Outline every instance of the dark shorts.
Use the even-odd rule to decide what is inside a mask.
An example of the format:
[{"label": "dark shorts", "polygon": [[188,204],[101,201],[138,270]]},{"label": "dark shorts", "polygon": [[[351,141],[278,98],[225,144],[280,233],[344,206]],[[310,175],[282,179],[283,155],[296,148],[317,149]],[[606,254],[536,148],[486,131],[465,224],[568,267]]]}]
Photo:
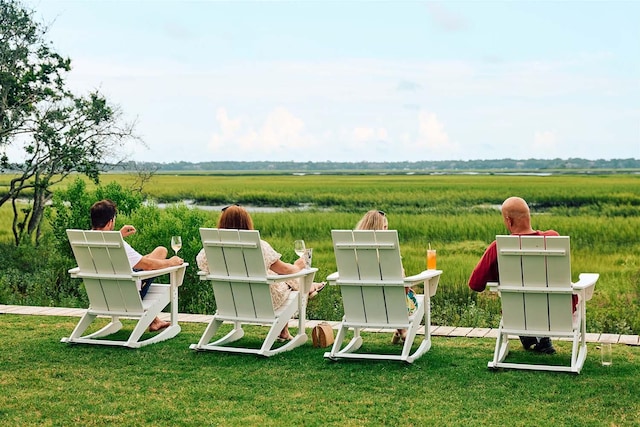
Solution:
[{"label": "dark shorts", "polygon": [[[154,280],[154,278],[150,278],[142,280],[140,294],[141,298],[144,298]],[[142,271],[144,270],[136,269],[134,267],[133,271],[136,272]]]}]

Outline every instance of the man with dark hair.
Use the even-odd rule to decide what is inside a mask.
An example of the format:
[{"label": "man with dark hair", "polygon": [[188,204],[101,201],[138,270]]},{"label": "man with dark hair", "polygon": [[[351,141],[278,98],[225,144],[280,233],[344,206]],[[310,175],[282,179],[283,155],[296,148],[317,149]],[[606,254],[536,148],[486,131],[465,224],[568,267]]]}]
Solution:
[{"label": "man with dark hair", "polygon": [[[181,265],[183,263],[183,259],[177,256],[167,257],[168,252],[167,248],[160,246],[156,247],[151,253],[143,256],[134,249],[126,242],[123,243],[131,266],[134,271],[146,271]],[[117,214],[117,209],[115,203],[110,200],[102,200],[93,204],[90,210],[92,230],[107,231],[113,231],[115,227],[115,223]],[[154,332],[170,326],[171,322],[165,322],[156,317],[149,327],[149,332]],[[134,234],[136,231],[135,227],[131,225],[125,225],[119,230],[123,238]],[[146,279],[140,285],[140,294],[143,299],[151,285],[152,279]]]},{"label": "man with dark hair", "polygon": [[[544,231],[532,230],[531,223],[530,210],[525,200],[519,197],[510,197],[503,202],[501,211],[504,223],[511,235],[556,236],[560,235],[555,231],[551,230]],[[468,284],[471,289],[478,292],[484,291],[488,282],[494,282],[498,281],[498,266],[496,240],[494,240],[489,246],[474,269],[469,280]],[[533,345],[533,350],[539,352],[547,354],[554,354],[555,350],[549,337],[540,337],[520,336],[520,340],[524,348],[528,351]]]}]

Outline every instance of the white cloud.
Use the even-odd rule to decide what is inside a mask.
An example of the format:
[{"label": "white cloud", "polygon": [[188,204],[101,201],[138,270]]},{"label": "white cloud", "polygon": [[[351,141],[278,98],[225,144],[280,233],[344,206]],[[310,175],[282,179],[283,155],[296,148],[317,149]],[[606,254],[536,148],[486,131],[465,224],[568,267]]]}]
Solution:
[{"label": "white cloud", "polygon": [[[383,161],[431,159],[435,160],[477,158],[500,156],[523,157],[587,156],[584,138],[576,129],[565,128],[557,117],[570,117],[590,123],[589,135],[598,135],[598,141],[612,140],[609,124],[623,116],[614,108],[595,121],[581,119],[597,115],[597,104],[568,104],[564,97],[596,88],[601,93],[610,88],[618,94],[627,81],[585,76],[574,71],[575,65],[560,61],[536,62],[507,62],[496,65],[470,61],[387,61],[383,60],[303,61],[257,61],[252,64],[232,62],[214,67],[188,66],[167,58],[144,64],[125,64],[115,60],[109,62],[80,58],[72,74],[76,83],[84,89],[97,83],[109,99],[122,106],[125,114],[139,116],[139,130],[150,149],[136,151],[136,159],[163,161],[247,160],[346,161]],[[592,157],[621,157],[638,156],[636,141],[616,146],[617,152],[588,155]],[[189,144],[189,149],[173,155],[177,141]],[[398,90],[398,82],[411,82],[415,90]],[[512,145],[514,140],[528,149],[521,152]],[[533,126],[534,121],[539,128],[556,129],[552,133],[540,131]],[[540,147],[531,152],[531,135]],[[638,111],[632,111],[625,122],[630,123]],[[558,134],[563,134],[563,146],[557,146]],[[551,107],[547,99],[559,101]],[[422,109],[428,103],[430,111]]]},{"label": "white cloud", "polygon": [[437,116],[433,113],[423,111],[419,113],[418,120],[418,135],[417,144],[427,148],[426,152],[447,153],[451,154],[452,151],[458,151],[457,145],[451,142],[448,134],[445,130],[443,124],[438,120]]},{"label": "white cloud", "polygon": [[423,112],[419,113],[419,131],[420,139],[424,141],[427,147],[432,148],[437,148],[449,145],[449,138],[447,134],[444,130],[444,126],[439,122],[435,114]]},{"label": "white cloud", "polygon": [[356,127],[352,133],[353,140],[356,142],[366,142],[376,140],[388,140],[388,131],[384,128],[376,128],[360,127]]},{"label": "white cloud", "polygon": [[532,146],[533,152],[539,153],[539,157],[550,158],[556,152],[557,146],[557,137],[556,132],[550,131],[536,131],[534,135],[533,148]]},{"label": "white cloud", "polygon": [[219,108],[216,113],[216,119],[218,130],[211,137],[208,149],[212,154],[224,155],[226,159],[240,160],[266,160],[277,157],[283,160],[288,159],[296,160],[313,139],[305,133],[305,126],[303,121],[284,108],[278,107],[269,113],[265,118],[261,126],[255,128],[247,121],[239,118],[231,119],[225,108]]},{"label": "white cloud", "polygon": [[287,148],[294,148],[302,138],[302,133],[304,129],[304,123],[284,108],[276,108],[266,119],[264,126],[262,128],[260,135],[264,145],[268,148],[276,148],[280,147]]},{"label": "white cloud", "polygon": [[227,113],[225,109],[219,108],[216,113],[216,119],[220,128],[222,137],[228,138],[233,137],[235,133],[239,130],[241,123],[239,119],[233,120],[229,118]]}]

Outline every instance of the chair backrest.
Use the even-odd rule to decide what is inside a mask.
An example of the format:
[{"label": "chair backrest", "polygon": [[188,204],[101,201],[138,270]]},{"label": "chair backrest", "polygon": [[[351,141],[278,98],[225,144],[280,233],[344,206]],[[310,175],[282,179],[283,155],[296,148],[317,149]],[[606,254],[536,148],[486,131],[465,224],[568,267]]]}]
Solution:
[{"label": "chair backrest", "polygon": [[79,270],[74,275],[83,279],[88,298],[92,309],[116,312],[139,313],[143,311],[142,301],[136,283],[136,278],[132,276],[133,272],[128,260],[122,237],[119,231],[103,231],[75,230],[69,229],[67,233]]},{"label": "chair backrest", "polygon": [[393,230],[378,231],[368,230],[332,230],[332,235],[339,278],[338,283],[341,288],[346,321],[381,324],[406,323],[408,319],[408,314],[397,231]]},{"label": "chair backrest", "polygon": [[535,331],[566,331],[572,328],[572,291],[569,236],[496,236],[497,245],[499,276],[499,290],[501,294],[503,323],[505,328]]},{"label": "chair backrest", "polygon": [[217,309],[217,314],[237,317],[270,319],[275,317],[260,240],[259,230],[243,230],[200,228],[200,233],[210,272],[205,278],[212,281]]}]

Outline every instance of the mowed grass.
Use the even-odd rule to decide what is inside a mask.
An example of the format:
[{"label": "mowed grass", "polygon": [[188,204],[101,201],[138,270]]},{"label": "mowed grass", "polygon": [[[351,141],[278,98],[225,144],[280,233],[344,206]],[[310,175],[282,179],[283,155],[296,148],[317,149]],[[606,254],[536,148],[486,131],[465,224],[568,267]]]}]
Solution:
[{"label": "mowed grass", "polygon": [[[198,340],[205,327],[199,323],[182,323],[183,330],[176,338],[136,350],[101,346],[67,345],[59,342],[60,338],[69,335],[79,318],[17,315],[0,315],[0,340],[4,343],[0,361],[0,423],[4,426],[120,425],[135,426],[159,425],[272,426],[294,425],[319,426],[441,425],[446,426],[473,425],[500,426],[506,425],[627,426],[640,424],[640,348],[614,344],[612,367],[601,367],[596,344],[588,344],[588,356],[581,374],[517,371],[489,371],[486,366],[493,353],[494,340],[470,338],[433,338],[432,349],[412,365],[393,362],[363,361],[333,362],[323,359],[324,349],[313,348],[309,342],[298,349],[267,359],[244,355],[192,351],[187,347]],[[531,363],[541,359],[564,364],[570,353],[569,342],[557,342],[558,354],[554,356],[525,353],[515,341],[511,357]],[[369,349],[392,351],[389,333],[365,333]],[[246,344],[258,346],[266,329],[256,327],[247,329]]]}]

